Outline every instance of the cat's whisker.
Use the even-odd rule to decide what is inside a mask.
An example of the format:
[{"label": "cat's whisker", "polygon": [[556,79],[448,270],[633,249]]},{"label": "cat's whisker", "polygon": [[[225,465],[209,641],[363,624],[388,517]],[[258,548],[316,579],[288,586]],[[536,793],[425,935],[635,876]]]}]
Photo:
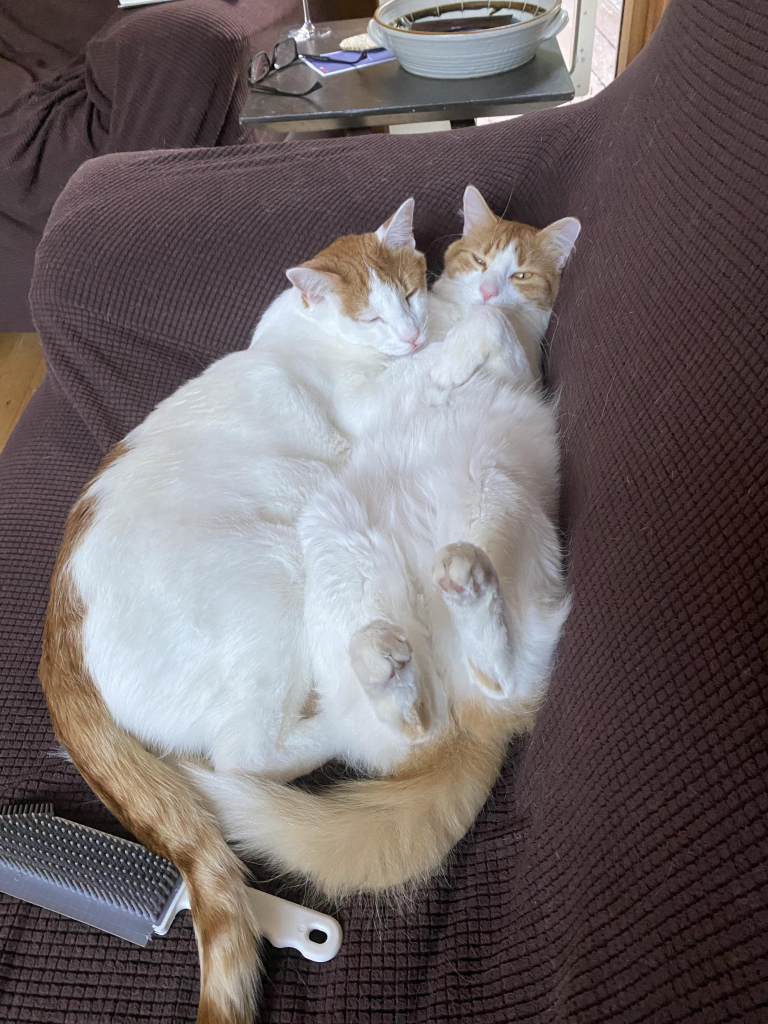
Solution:
[{"label": "cat's whisker", "polygon": [[427,253],[436,245],[442,241],[446,239],[457,239],[461,237],[461,233],[452,233],[439,236],[432,240],[429,245],[424,249],[425,253]]}]

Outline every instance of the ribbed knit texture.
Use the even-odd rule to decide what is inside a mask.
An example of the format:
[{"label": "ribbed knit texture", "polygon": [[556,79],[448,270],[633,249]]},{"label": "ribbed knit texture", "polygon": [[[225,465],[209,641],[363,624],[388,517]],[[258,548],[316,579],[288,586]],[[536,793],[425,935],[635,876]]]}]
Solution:
[{"label": "ribbed knit texture", "polygon": [[[763,0],[673,0],[651,44],[616,82],[593,101],[495,126],[435,136],[382,136],[291,145],[110,156],[81,168],[54,209],[39,255],[33,307],[52,369],[0,460],[3,673],[0,758],[4,802],[54,800],[59,812],[100,827],[116,827],[69,763],[48,756],[53,742],[36,676],[47,583],[67,510],[102,453],[177,386],[224,353],[244,346],[258,314],[284,285],[283,270],[345,232],[371,229],[409,195],[416,196],[416,232],[434,267],[459,224],[461,190],[471,180],[500,212],[541,225],[569,213],[584,222],[549,331],[551,384],[559,393],[564,452],[564,525],[574,600],[549,697],[529,745],[513,753],[490,802],[437,881],[403,913],[376,920],[361,906],[344,908],[345,947],[329,965],[311,965],[292,952],[270,950],[261,1019],[266,1024],[713,1024],[768,1020],[766,612],[767,494],[766,398],[768,91],[768,12]],[[189,920],[178,921],[169,937],[141,950],[5,898],[0,905],[0,1005],[5,1019],[40,1024],[186,1024],[194,1020],[198,966]]]},{"label": "ribbed knit texture", "polygon": [[[8,58],[0,73],[27,66],[43,80],[18,96],[0,116],[0,331],[34,330],[27,301],[35,251],[51,208],[71,175],[86,160],[107,153],[182,147],[232,145],[243,138],[238,116],[247,95],[247,61],[260,45],[258,38],[278,25],[300,24],[300,0],[184,0],[117,11],[117,0],[113,0],[114,17],[86,43],[81,35],[104,19],[103,1],[85,3],[71,20],[68,7],[59,0],[47,4],[35,0],[19,19],[17,0],[9,11],[8,0],[0,0],[0,56]],[[80,41],[85,48],[67,64],[66,57]]]}]

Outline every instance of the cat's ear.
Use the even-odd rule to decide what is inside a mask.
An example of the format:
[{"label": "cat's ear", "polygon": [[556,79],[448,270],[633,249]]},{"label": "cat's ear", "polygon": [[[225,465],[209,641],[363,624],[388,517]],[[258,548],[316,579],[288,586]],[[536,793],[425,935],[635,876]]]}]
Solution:
[{"label": "cat's ear", "polygon": [[293,286],[301,292],[303,298],[308,304],[315,305],[322,301],[334,288],[335,282],[339,276],[331,272],[317,270],[305,265],[287,269],[286,275]]},{"label": "cat's ear", "polygon": [[400,206],[396,212],[377,229],[376,234],[380,241],[392,250],[403,247],[416,248],[416,244],[413,232],[413,219],[415,204],[414,198],[409,198]]},{"label": "cat's ear", "polygon": [[581,229],[581,222],[575,217],[566,217],[551,224],[539,232],[540,236],[546,239],[549,246],[554,250],[555,254],[557,269],[562,270],[572,250]]},{"label": "cat's ear", "polygon": [[463,215],[464,219],[463,234],[466,235],[475,228],[494,228],[498,219],[488,206],[478,189],[472,185],[468,185],[465,190],[463,198]]}]

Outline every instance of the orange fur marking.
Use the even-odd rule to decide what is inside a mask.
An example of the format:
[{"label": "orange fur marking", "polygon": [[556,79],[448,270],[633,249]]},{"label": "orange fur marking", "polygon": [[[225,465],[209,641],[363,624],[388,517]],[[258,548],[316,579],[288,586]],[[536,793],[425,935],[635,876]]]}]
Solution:
[{"label": "orange fur marking", "polygon": [[489,675],[479,668],[469,659],[469,664],[474,674],[482,686],[491,692],[502,693],[502,688],[496,680],[492,679]]},{"label": "orange fur marking", "polygon": [[197,1024],[251,1024],[254,1010],[254,985],[258,962],[256,928],[248,907],[244,867],[225,842],[214,819],[201,798],[177,769],[152,755],[114,721],[84,662],[82,632],[86,611],[68,570],[71,556],[95,519],[95,500],[86,493],[97,476],[127,452],[124,442],[109,453],[69,515],[52,578],[40,671],[54,732],[91,788],[123,824],[149,848],[176,863],[188,886],[201,961],[201,992]]},{"label": "orange fur marking", "polygon": [[547,308],[553,305],[559,289],[560,273],[557,267],[557,254],[546,235],[546,228],[542,231],[525,224],[504,220],[489,211],[489,217],[485,222],[475,226],[465,235],[451,244],[445,252],[445,271],[450,278],[479,268],[472,258],[473,252],[488,263],[501,251],[514,242],[516,249],[520,271],[532,271],[533,276],[526,281],[514,280],[514,284],[527,299]]},{"label": "orange fur marking", "polygon": [[405,297],[415,290],[426,289],[426,262],[423,256],[407,246],[393,250],[382,243],[374,232],[361,235],[347,235],[337,239],[313,258],[301,265],[319,271],[338,275],[340,282],[336,290],[340,297],[345,314],[356,320],[367,306],[370,283],[369,269],[377,273],[383,282],[391,285]]},{"label": "orange fur marking", "polygon": [[313,717],[320,711],[320,705],[319,696],[316,690],[312,689],[308,694],[299,712],[299,718],[306,719]]}]

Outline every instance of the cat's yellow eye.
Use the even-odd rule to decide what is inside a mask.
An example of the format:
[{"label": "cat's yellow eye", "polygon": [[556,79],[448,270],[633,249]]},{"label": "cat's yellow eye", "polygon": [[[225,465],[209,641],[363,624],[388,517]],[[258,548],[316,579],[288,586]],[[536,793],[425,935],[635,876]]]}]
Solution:
[{"label": "cat's yellow eye", "polygon": [[532,276],[532,272],[515,272],[511,277],[517,280],[529,280]]},{"label": "cat's yellow eye", "polygon": [[486,267],[487,263],[475,254],[471,252],[470,256],[471,255],[476,264],[482,268]]}]

